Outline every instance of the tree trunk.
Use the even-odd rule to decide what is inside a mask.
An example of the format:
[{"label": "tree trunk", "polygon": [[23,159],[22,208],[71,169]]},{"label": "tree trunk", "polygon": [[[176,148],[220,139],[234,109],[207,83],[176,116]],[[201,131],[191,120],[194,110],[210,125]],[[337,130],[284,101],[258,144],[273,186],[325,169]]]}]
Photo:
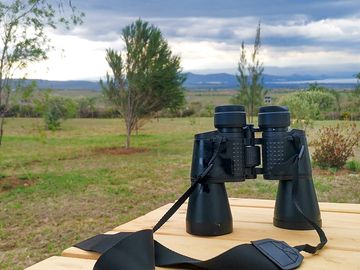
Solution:
[{"label": "tree trunk", "polygon": [[5,114],[3,114],[2,116],[1,114],[0,131],[0,146],[2,145],[3,133],[3,128],[5,120]]},{"label": "tree trunk", "polygon": [[127,135],[125,148],[130,148],[131,131],[131,127],[130,124],[127,124],[126,127],[126,135]]},{"label": "tree trunk", "polygon": [[250,112],[250,123],[253,123],[254,107],[254,102],[252,99],[251,103]]}]

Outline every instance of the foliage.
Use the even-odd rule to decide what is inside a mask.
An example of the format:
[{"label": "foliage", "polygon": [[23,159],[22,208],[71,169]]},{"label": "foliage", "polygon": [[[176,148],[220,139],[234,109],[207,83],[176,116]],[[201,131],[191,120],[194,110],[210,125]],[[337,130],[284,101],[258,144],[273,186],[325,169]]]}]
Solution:
[{"label": "foliage", "polygon": [[77,107],[77,103],[73,100],[69,98],[60,97],[54,96],[53,97],[49,91],[36,101],[37,106],[36,109],[42,116],[44,120],[46,129],[54,131],[60,129],[61,121],[70,118],[75,117],[77,113],[78,108]]},{"label": "foliage", "polygon": [[[340,100],[341,96],[340,97],[340,92],[334,89],[330,89],[326,87],[318,85],[317,83],[312,83],[314,84],[310,84],[307,90],[308,91],[312,91],[332,94],[336,105],[336,109],[338,113],[339,112],[341,111],[341,104]],[[328,107],[327,109],[329,109]]]},{"label": "foliage", "polygon": [[356,160],[352,160],[348,162],[347,162],[345,166],[347,169],[355,172],[360,172],[360,162]]},{"label": "foliage", "polygon": [[357,81],[357,83],[353,92],[351,99],[352,102],[351,102],[353,106],[353,110],[358,111],[359,111],[360,103],[360,72],[356,75]]},{"label": "foliage", "polygon": [[34,98],[33,94],[35,91],[37,87],[36,81],[32,81],[31,83],[26,83],[22,80],[18,80],[18,81],[15,86],[15,90],[13,95],[11,97],[11,105],[9,105],[7,111],[10,112],[14,113],[18,115],[21,113],[23,117],[31,117],[34,115],[38,116],[37,115],[34,109]]},{"label": "foliage", "polygon": [[314,162],[321,167],[329,167],[342,168],[345,164],[349,157],[354,156],[354,148],[359,145],[360,135],[360,131],[358,131],[355,124],[350,124],[346,126],[326,127],[321,128],[318,133],[317,138],[310,143],[315,147],[312,157]]},{"label": "foliage", "polygon": [[96,105],[97,98],[95,97],[85,97],[77,100],[78,106],[78,116],[81,118],[94,118],[95,115],[97,110]]},{"label": "foliage", "polygon": [[335,99],[334,95],[327,91],[316,89],[311,89],[304,91],[298,92],[284,96],[281,100],[280,103],[288,106],[291,113],[292,119],[295,126],[305,127],[312,124],[312,120],[322,120],[325,113],[331,111],[335,103]]},{"label": "foliage", "polygon": [[303,91],[298,94],[300,98],[308,102],[308,104],[312,107],[312,111],[311,117],[312,119],[321,120],[322,118],[322,114],[325,112],[330,111],[334,108],[335,100],[334,96],[330,93],[329,92],[315,91]]},{"label": "foliage", "polygon": [[[84,14],[77,11],[76,7],[72,5],[71,1],[67,2],[60,0],[14,0],[12,1],[0,2],[0,93],[0,115],[1,119],[0,126],[0,146],[2,141],[5,114],[7,113],[12,88],[11,81],[16,71],[25,69],[29,64],[46,59],[48,51],[51,49],[50,40],[45,30],[48,27],[55,29],[57,25],[64,25],[67,29],[72,25],[76,25],[82,23],[82,18]],[[66,7],[69,7],[70,13],[66,13]]]},{"label": "foliage", "polygon": [[312,114],[313,106],[309,104],[309,102],[301,98],[301,96],[296,93],[297,94],[290,94],[284,97],[280,102],[283,106],[284,105],[288,106],[289,110],[291,113],[292,126],[295,127],[302,128],[306,128],[307,126],[311,126],[313,122],[312,119]]},{"label": "foliage", "polygon": [[240,59],[238,65],[238,69],[239,73],[236,77],[240,85],[239,92],[232,98],[231,102],[245,105],[248,117],[250,122],[253,122],[253,117],[255,113],[256,108],[262,104],[265,96],[267,92],[263,87],[262,76],[264,70],[263,63],[259,59],[261,44],[260,33],[261,31],[260,22],[257,27],[253,50],[250,61],[247,60],[246,51],[245,46],[243,41],[241,45],[241,50]]},{"label": "foliage", "polygon": [[184,94],[182,84],[186,78],[181,73],[180,62],[180,58],[172,54],[167,42],[163,37],[160,30],[156,27],[139,19],[130,25],[125,27],[122,32],[122,37],[125,43],[125,49],[124,53],[118,52],[112,49],[108,49],[106,53],[106,59],[112,71],[112,75],[106,74],[106,82],[100,81],[104,95],[114,105],[125,120],[127,134],[126,147],[130,147],[130,138],[132,130],[137,127],[140,119],[147,118],[160,110],[168,108],[174,110],[180,107],[184,102]]},{"label": "foliage", "polygon": [[351,118],[351,113],[349,112],[343,112],[342,114],[341,112],[340,119],[343,120],[350,120]]}]

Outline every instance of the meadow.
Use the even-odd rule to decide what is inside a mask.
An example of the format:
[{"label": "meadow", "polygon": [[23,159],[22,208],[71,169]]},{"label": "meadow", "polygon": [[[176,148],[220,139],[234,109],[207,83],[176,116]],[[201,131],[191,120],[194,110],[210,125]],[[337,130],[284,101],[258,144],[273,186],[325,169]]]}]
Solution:
[{"label": "meadow", "polygon": [[[132,146],[139,150],[132,152],[125,152],[120,149],[125,141],[123,122],[119,119],[72,119],[64,122],[61,130],[53,132],[43,130],[43,123],[41,119],[14,118],[6,121],[6,135],[0,151],[0,269],[20,269],[53,255],[58,254],[67,247],[83,239],[105,231],[145,213],[166,203],[174,201],[188,186],[191,161],[193,134],[213,129],[212,118],[163,118],[147,122],[137,135],[132,136]],[[320,201],[360,203],[359,174],[345,169],[339,171],[314,169],[314,178],[318,196]],[[274,199],[276,194],[277,181],[265,181],[260,179],[227,185],[229,196],[237,197]],[[308,133],[311,140],[320,126],[337,124],[335,121],[318,121]],[[358,148],[354,160],[360,160],[360,153]]]}]

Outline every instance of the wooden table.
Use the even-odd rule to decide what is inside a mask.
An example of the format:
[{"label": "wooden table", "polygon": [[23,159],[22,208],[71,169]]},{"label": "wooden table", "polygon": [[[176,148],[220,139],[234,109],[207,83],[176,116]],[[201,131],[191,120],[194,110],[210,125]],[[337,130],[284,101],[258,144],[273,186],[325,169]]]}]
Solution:
[{"label": "wooden table", "polygon": [[[192,236],[186,233],[185,228],[186,203],[178,211],[155,235],[155,239],[170,248],[183,254],[201,259],[207,259],[217,255],[234,246],[254,240],[269,238],[283,240],[292,245],[307,243],[317,244],[318,237],[315,231],[293,231],[276,228],[272,225],[274,201],[270,200],[238,199],[230,199],[234,223],[234,233],[223,236],[209,238]],[[300,269],[360,269],[360,204],[319,203],[322,214],[323,226],[329,241],[327,245],[319,254],[314,256],[304,253],[305,259]],[[70,247],[62,252],[62,256],[51,257],[26,269],[28,270],[92,270],[99,253],[87,252],[74,247]],[[172,204],[168,204],[134,220],[115,228],[108,233],[115,233],[121,231],[134,231],[151,228]],[[169,269],[157,267],[156,269]]]}]

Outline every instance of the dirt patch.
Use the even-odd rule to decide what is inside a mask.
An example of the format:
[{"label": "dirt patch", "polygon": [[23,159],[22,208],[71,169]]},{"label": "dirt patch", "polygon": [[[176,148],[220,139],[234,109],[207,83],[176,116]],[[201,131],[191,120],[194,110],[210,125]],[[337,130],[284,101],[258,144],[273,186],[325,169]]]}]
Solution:
[{"label": "dirt patch", "polygon": [[115,147],[107,147],[103,148],[97,148],[93,151],[98,154],[117,155],[129,155],[137,153],[141,153],[149,151],[149,149],[145,148],[133,148]]},{"label": "dirt patch", "polygon": [[2,177],[4,178],[0,178],[0,193],[8,191],[18,187],[28,187],[34,184],[34,180],[25,179],[21,179],[16,177]]}]

